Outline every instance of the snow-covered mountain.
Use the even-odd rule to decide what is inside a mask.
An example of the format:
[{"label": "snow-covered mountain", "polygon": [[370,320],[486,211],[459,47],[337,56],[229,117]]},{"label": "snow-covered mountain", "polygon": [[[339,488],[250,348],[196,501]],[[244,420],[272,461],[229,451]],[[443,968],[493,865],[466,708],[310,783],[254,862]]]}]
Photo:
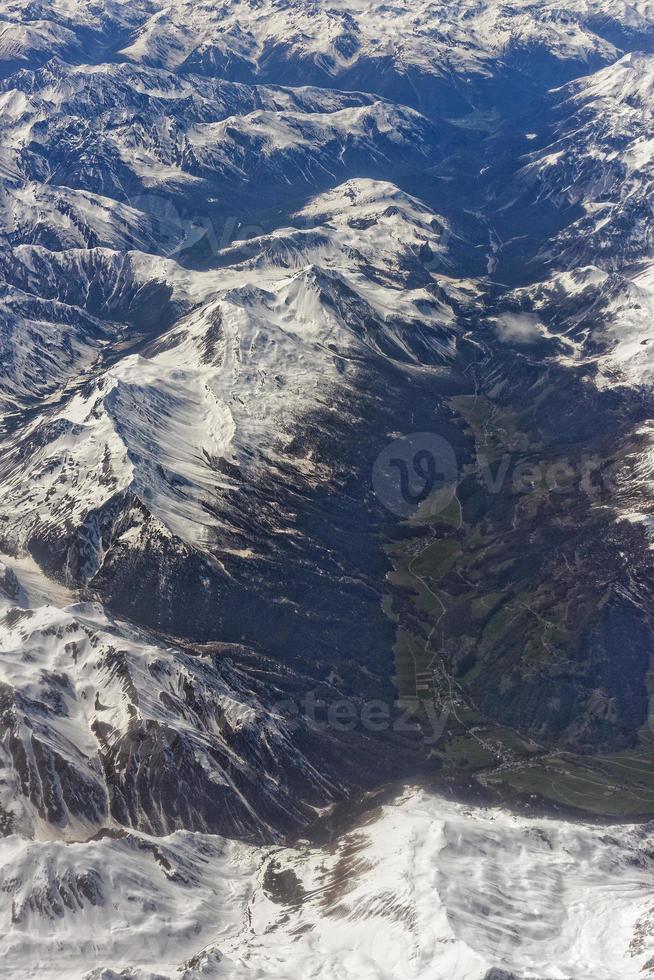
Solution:
[{"label": "snow-covered mountain", "polygon": [[[355,73],[365,61],[374,65],[390,59],[405,68],[436,74],[447,59],[455,71],[490,71],[487,65],[496,63],[512,46],[536,44],[565,59],[613,53],[610,43],[602,42],[584,22],[592,17],[592,4],[574,4],[566,17],[552,4],[539,7],[528,0],[507,7],[463,2],[450,5],[425,2],[411,7],[376,2],[336,3],[324,10],[309,3],[292,4],[269,2],[259,6],[241,0],[218,10],[209,3],[190,9],[165,4],[146,20],[135,41],[124,49],[129,57],[149,63],[165,63],[167,67],[224,74],[232,71],[269,72],[289,66],[292,71],[322,72],[326,78]],[[618,6],[617,22],[626,21],[630,27],[647,28],[647,21],[636,7],[624,15]]]},{"label": "snow-covered mountain", "polygon": [[324,6],[304,0],[234,0],[216,5],[210,0],[199,4],[152,0],[137,7],[123,1],[93,5],[57,2],[41,3],[3,2],[0,61],[6,75],[21,67],[37,67],[54,55],[71,62],[125,60],[181,73],[242,81],[374,91],[432,114],[446,108],[456,113],[465,112],[477,82],[520,78],[520,84],[532,87],[535,74],[551,71],[562,81],[588,67],[614,62],[621,51],[652,45],[652,13],[650,0],[599,2],[595,0],[575,0],[564,7],[554,0],[544,4],[521,0],[508,4],[462,0],[453,3],[425,0],[413,5],[366,0]]},{"label": "snow-covered mountain", "polygon": [[[232,209],[251,198],[256,185],[258,206],[284,202],[353,174],[391,176],[394,170],[415,169],[435,160],[438,137],[433,125],[413,111],[367,95],[246,86],[124,64],[70,65],[54,57],[42,69],[18,71],[0,85],[0,122],[6,135],[1,164],[7,189],[4,206],[12,215],[8,239],[13,244],[26,241],[41,242],[47,246],[121,246],[125,233],[119,219],[136,224],[135,237],[142,231],[127,207],[115,214],[120,230],[116,234],[102,217],[103,202],[97,195],[129,206],[133,198],[165,193],[174,200],[182,198],[186,210],[194,199],[215,199]],[[43,204],[53,225],[42,225],[23,196],[31,190],[38,201],[40,192],[33,183],[69,187],[58,208]]]},{"label": "snow-covered mountain", "polygon": [[651,315],[654,272],[650,263],[644,262],[622,272],[613,272],[591,265],[558,272],[541,282],[517,289],[503,296],[503,311],[495,323],[500,335],[510,340],[521,339],[524,351],[534,342],[555,362],[586,371],[599,390],[628,385],[634,392],[650,390],[653,377],[651,337],[648,327]]},{"label": "snow-covered mountain", "polygon": [[607,68],[554,92],[555,108],[555,140],[529,158],[522,175],[528,180],[536,182],[539,197],[550,197],[563,204],[575,207],[580,215],[551,244],[557,255],[569,264],[594,263],[607,268],[619,268],[628,262],[652,256],[652,212],[650,203],[653,171],[652,127],[652,93],[654,86],[654,56],[641,54],[629,54]]},{"label": "snow-covered mountain", "polygon": [[349,821],[325,847],[319,841],[268,850],[182,830],[157,839],[134,831],[107,831],[86,842],[28,841],[12,836],[0,842],[0,854],[5,882],[0,903],[3,960],[15,975],[73,980],[106,980],[117,977],[150,980],[303,976],[318,966],[323,977],[429,978],[442,975],[460,980],[573,977],[577,980],[639,980],[652,974],[651,871],[651,826],[610,830],[548,819],[530,819],[448,801],[423,791],[412,791]]},{"label": "snow-covered mountain", "polygon": [[366,816],[360,825],[336,838],[328,849],[310,846],[273,855],[249,904],[248,928],[239,939],[220,948],[238,962],[233,976],[247,976],[271,963],[291,976],[301,975],[320,960],[324,977],[369,975],[383,978],[449,976],[470,980],[513,977],[638,978],[652,972],[652,935],[647,904],[651,827],[623,827],[614,835],[595,828],[549,820],[526,820],[499,812],[447,802],[426,792],[410,792]]},{"label": "snow-covered mountain", "polygon": [[53,586],[29,559],[2,562],[1,618],[3,662],[2,695],[2,774],[0,800],[3,834],[81,842],[109,827],[129,827],[160,836],[181,829],[267,840],[306,821],[315,802],[342,793],[344,772],[330,772],[332,750],[306,725],[277,708],[303,680],[234,644],[176,647],[107,615],[99,603],[80,603],[62,587]]},{"label": "snow-covered mountain", "polygon": [[582,65],[597,65],[615,60],[620,45],[632,37],[652,36],[649,4],[600,4],[586,0],[567,5],[564,11],[559,3],[538,4],[528,0],[507,4],[460,2],[385,3],[367,0],[322,6],[309,2],[296,2],[234,0],[218,8],[210,2],[199,4],[162,3],[135,32],[135,37],[121,52],[131,60],[185,72],[244,80],[286,81],[379,92],[430,114],[446,109],[458,113],[466,108],[476,82],[520,77],[530,85],[527,60],[542,59],[564,77]]},{"label": "snow-covered mountain", "polygon": [[[223,615],[234,574],[248,579],[259,561],[305,561],[288,552],[288,516],[280,523],[279,512],[298,505],[293,498],[333,486],[342,465],[299,429],[338,425],[346,415],[354,425],[365,419],[389,372],[401,380],[428,363],[437,368],[454,360],[457,331],[455,305],[471,301],[474,285],[454,282],[447,273],[453,236],[446,221],[389,183],[354,179],[319,197],[291,218],[292,224],[217,253],[217,269],[190,271],[172,259],[106,249],[49,251],[40,246],[17,246],[5,256],[12,293],[30,303],[36,287],[49,315],[58,314],[67,340],[55,358],[45,317],[13,320],[13,332],[7,331],[6,398],[14,411],[4,441],[2,476],[5,492],[0,521],[5,550],[35,553],[51,574],[94,590],[106,576],[112,590],[127,576],[133,581],[129,602],[141,602],[155,585],[137,579],[146,565],[159,570],[158,594],[170,596],[152,622],[173,631],[186,626],[181,580],[193,560],[204,585],[198,594],[194,578],[182,588],[192,590],[205,618]],[[262,529],[278,526],[279,544]],[[246,514],[254,492],[258,513]],[[40,401],[35,401],[34,380],[41,382]],[[295,549],[305,532],[297,527]]]}]

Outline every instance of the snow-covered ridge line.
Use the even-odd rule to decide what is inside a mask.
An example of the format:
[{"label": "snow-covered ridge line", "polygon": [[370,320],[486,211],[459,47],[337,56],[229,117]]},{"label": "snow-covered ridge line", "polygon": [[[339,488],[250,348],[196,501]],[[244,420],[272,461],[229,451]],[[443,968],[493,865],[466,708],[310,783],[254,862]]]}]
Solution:
[{"label": "snow-covered ridge line", "polygon": [[297,73],[300,65],[305,77],[317,77],[330,84],[355,76],[358,69],[371,80],[370,66],[394,66],[399,76],[402,72],[438,76],[452,70],[459,73],[490,74],[515,51],[532,46],[549,52],[559,60],[614,59],[617,48],[602,36],[602,24],[617,24],[627,31],[649,31],[651,4],[647,1],[628,5],[618,2],[601,5],[593,0],[574,0],[563,12],[557,2],[538,4],[530,0],[517,0],[513,4],[477,3],[467,0],[388,4],[375,0],[333,3],[327,10],[302,0],[291,5],[270,0],[255,4],[248,0],[233,0],[218,11],[210,2],[183,5],[166,2],[137,30],[137,37],[120,52],[135,61],[202,73],[271,78],[277,73]]},{"label": "snow-covered ridge line", "polygon": [[325,980],[354,980],[363,976],[387,980],[431,980],[435,975],[465,980],[516,977],[526,980],[639,980],[654,973],[651,897],[652,827],[624,827],[609,830],[550,819],[531,819],[449,801],[413,788],[337,835],[330,845],[267,850],[182,831],[156,840],[135,832],[109,832],[85,843],[31,842],[12,836],[0,842],[0,863],[10,877],[0,896],[1,952],[12,973],[52,980],[105,980],[119,976],[137,980],[243,980],[247,977],[303,977],[318,964]]}]

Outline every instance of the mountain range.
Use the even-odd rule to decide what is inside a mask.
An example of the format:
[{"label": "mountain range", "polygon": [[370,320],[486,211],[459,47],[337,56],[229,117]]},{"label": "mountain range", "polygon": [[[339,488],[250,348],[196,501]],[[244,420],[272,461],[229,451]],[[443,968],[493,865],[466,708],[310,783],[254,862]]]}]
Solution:
[{"label": "mountain range", "polygon": [[8,1],[0,3],[0,828],[2,955],[11,977],[128,980],[301,976],[473,980],[620,980],[654,975],[654,931],[649,884],[654,793],[651,716],[654,431],[652,420],[654,273],[653,177],[654,7],[648,0],[512,0],[316,3],[311,0]]}]

